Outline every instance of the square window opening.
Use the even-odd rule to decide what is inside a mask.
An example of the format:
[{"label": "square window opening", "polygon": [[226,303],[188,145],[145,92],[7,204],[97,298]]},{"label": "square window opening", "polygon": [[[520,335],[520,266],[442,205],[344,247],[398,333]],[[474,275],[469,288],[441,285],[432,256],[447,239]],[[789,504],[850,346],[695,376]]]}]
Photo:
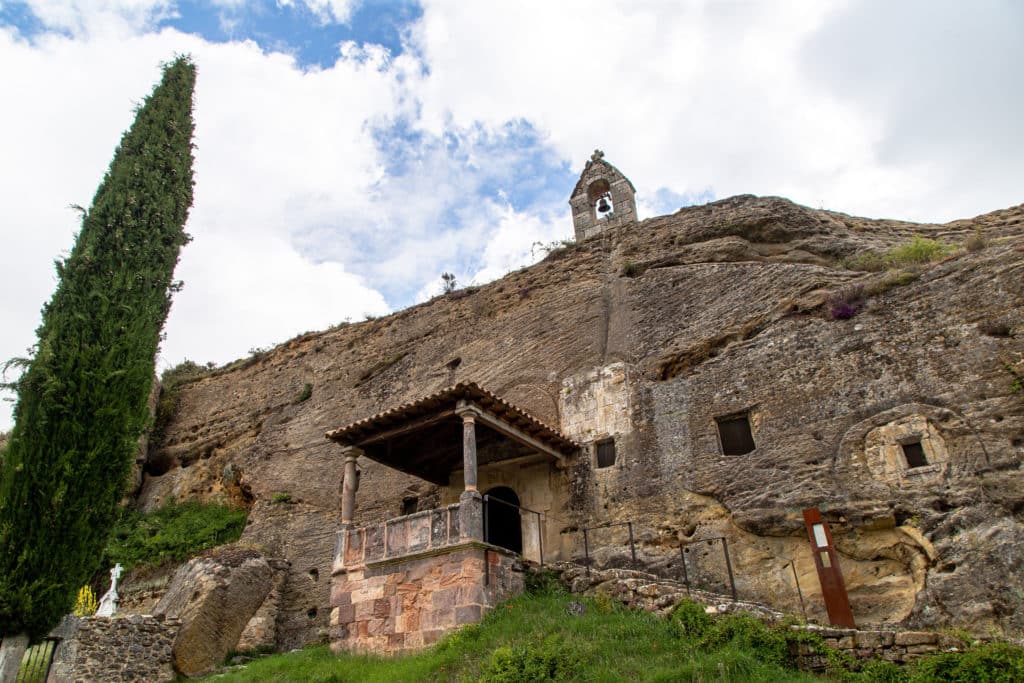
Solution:
[{"label": "square window opening", "polygon": [[414,497],[407,497],[402,500],[402,504],[401,513],[403,516],[413,514],[417,512],[418,502],[418,498]]},{"label": "square window opening", "polygon": [[901,445],[907,464],[907,468],[913,468],[926,466],[929,464],[920,441],[917,441]]},{"label": "square window opening", "polygon": [[606,468],[614,465],[616,458],[615,441],[610,439],[596,443],[596,468]]},{"label": "square window opening", "polygon": [[746,454],[755,450],[755,444],[753,439],[748,414],[720,418],[716,418],[723,454],[732,456]]}]

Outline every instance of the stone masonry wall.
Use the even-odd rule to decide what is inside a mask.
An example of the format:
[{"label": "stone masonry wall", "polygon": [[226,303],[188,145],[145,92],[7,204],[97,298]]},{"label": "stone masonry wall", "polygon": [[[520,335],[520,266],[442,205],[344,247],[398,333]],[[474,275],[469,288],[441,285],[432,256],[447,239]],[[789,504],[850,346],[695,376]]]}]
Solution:
[{"label": "stone masonry wall", "polygon": [[[433,644],[443,636],[461,626],[480,622],[484,613],[506,598],[523,590],[523,576],[516,558],[501,549],[470,542],[458,546],[341,571],[333,577],[331,601],[331,647],[336,652],[346,651],[388,653],[419,649]],[[485,584],[485,560],[488,566],[489,581]]]},{"label": "stone masonry wall", "polygon": [[137,615],[123,617],[66,617],[52,635],[62,638],[55,651],[48,683],[154,683],[173,680],[176,676],[172,666],[172,645],[181,626],[180,619]]}]

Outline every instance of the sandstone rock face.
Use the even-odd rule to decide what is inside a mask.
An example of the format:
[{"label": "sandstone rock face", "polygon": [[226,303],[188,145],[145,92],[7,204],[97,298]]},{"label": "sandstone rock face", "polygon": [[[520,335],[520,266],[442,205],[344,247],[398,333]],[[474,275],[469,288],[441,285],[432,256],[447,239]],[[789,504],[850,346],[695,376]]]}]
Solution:
[{"label": "sandstone rock face", "polygon": [[269,560],[268,562],[274,571],[270,591],[266,598],[246,625],[240,637],[232,649],[240,652],[265,649],[273,649],[276,645],[276,623],[282,597],[283,589],[288,573],[288,562],[280,560]]},{"label": "sandstone rock face", "polygon": [[222,663],[229,650],[234,649],[247,624],[266,599],[272,588],[274,571],[260,552],[226,546],[213,555],[193,559],[179,569],[156,609],[154,614],[179,618],[183,623],[173,646],[175,670],[186,676],[197,676],[208,672]]},{"label": "sandstone rock face", "polygon": [[[721,549],[703,541],[727,537],[740,597],[798,611],[794,568],[813,616],[825,616],[799,510],[819,506],[832,527],[858,622],[899,622],[917,628],[957,625],[982,633],[1024,631],[1024,596],[1011,588],[1024,567],[1024,396],[1014,383],[1024,371],[1024,205],[941,226],[864,219],[801,207],[782,199],[740,196],[604,232],[491,284],[441,297],[384,318],[309,334],[182,387],[180,408],[162,443],[150,445],[150,461],[164,464],[145,475],[138,503],[149,510],[170,498],[229,499],[251,508],[243,540],[290,561],[276,616],[276,645],[283,649],[318,641],[328,627],[330,566],[339,514],[342,467],[339,449],[323,433],[462,381],[475,381],[587,445],[574,462],[550,479],[564,505],[546,521],[566,555],[581,553],[580,526],[632,520],[639,562],[648,568],[680,573],[680,547],[689,548],[695,579],[720,592],[725,580]],[[420,510],[451,498],[452,492],[362,459],[356,519],[361,525],[399,516],[405,499],[418,497]],[[871,252],[880,254],[918,234],[959,246],[978,229],[989,242],[983,250],[958,252],[904,277],[845,269],[840,260]],[[744,455],[723,455],[718,421],[729,416],[747,419],[755,448]],[[861,284],[870,295],[854,318],[833,321],[825,303],[830,291]],[[590,550],[603,562],[619,566],[631,557],[623,527],[595,533]],[[615,441],[615,465],[597,469],[592,443],[605,438]],[[314,387],[308,400],[296,400],[307,382]]]}]

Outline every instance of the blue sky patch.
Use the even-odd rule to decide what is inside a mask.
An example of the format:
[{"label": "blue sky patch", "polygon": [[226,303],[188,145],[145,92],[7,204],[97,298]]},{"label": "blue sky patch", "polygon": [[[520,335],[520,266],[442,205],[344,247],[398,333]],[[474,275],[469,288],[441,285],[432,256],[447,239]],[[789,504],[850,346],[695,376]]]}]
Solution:
[{"label": "blue sky patch", "polygon": [[[245,3],[236,8],[220,7],[198,0],[178,0],[172,16],[160,21],[158,27],[172,27],[185,33],[198,35],[210,42],[252,40],[265,50],[283,52],[293,55],[302,67],[331,67],[339,57],[339,44],[346,41],[384,46],[393,56],[404,52],[402,37],[407,28],[422,16],[422,9],[415,0],[364,0],[356,5],[348,22],[344,24],[325,21],[300,1],[283,7],[273,0],[261,0]],[[14,26],[23,37],[31,38],[49,29],[33,13],[27,4],[20,2],[0,3],[0,26]]]},{"label": "blue sky patch", "polygon": [[25,3],[0,3],[0,27],[11,26],[15,27],[22,36],[30,39],[46,31],[46,27],[34,14]]}]

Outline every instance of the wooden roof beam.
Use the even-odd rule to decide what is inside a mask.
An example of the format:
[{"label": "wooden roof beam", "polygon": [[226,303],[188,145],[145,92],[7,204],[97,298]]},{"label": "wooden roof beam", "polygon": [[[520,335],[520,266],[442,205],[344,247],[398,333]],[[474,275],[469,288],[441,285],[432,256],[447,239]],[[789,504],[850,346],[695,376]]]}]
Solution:
[{"label": "wooden roof beam", "polygon": [[551,456],[560,462],[566,460],[566,455],[546,444],[532,437],[521,430],[495,417],[489,413],[474,406],[471,402],[463,400],[459,402],[457,410],[465,408],[476,408],[475,418],[478,423],[482,424],[507,437],[517,441],[537,451]]}]

